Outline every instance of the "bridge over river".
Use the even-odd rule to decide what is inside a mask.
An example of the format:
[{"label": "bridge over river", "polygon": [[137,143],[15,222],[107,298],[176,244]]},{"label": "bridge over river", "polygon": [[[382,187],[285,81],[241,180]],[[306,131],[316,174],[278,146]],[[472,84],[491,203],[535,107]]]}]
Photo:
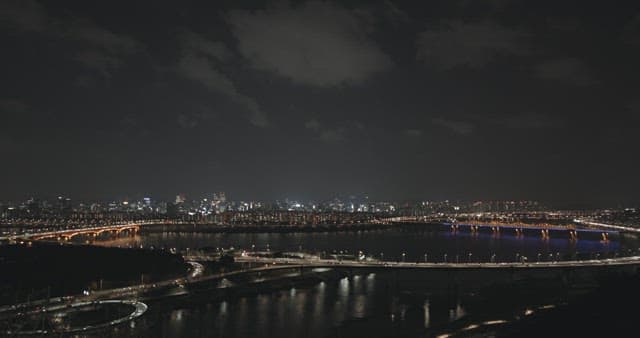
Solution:
[{"label": "bridge over river", "polygon": [[[518,236],[536,236],[544,239],[553,238],[567,238],[571,240],[588,239],[607,240],[618,237],[621,232],[640,232],[640,228],[636,228],[605,224],[587,220],[575,219],[574,223],[582,226],[571,225],[561,226],[554,226],[543,224],[512,224],[469,222],[448,222],[430,223],[423,217],[393,217],[389,218],[382,218],[371,223],[372,228],[379,227],[380,223],[390,226],[401,226],[405,224],[421,225],[432,228],[449,229],[455,232],[459,231],[475,233],[512,234]],[[17,234],[0,236],[0,242],[17,241],[50,240],[67,241],[76,236],[85,235],[96,237],[104,233],[109,233],[116,236],[122,232],[136,233],[146,226],[170,224],[165,220],[144,220],[146,221],[124,222],[100,226],[91,225],[40,231],[33,229]],[[208,230],[218,228],[223,231],[242,231],[242,227],[231,227],[224,225],[198,227],[194,224],[173,225],[176,226],[184,226],[184,232]],[[309,226],[300,225],[292,227],[286,227],[287,231],[294,232],[298,230],[302,231]],[[357,229],[366,229],[366,225],[360,225]],[[259,228],[251,227],[252,232],[256,232]],[[269,226],[264,229],[269,232]]]},{"label": "bridge over river", "polygon": [[[571,224],[564,225],[512,223],[489,222],[473,221],[448,221],[435,224],[443,229],[449,229],[455,232],[461,231],[475,233],[512,234],[516,236],[537,236],[544,239],[553,238],[567,238],[571,240],[577,240],[578,238],[607,240],[619,236],[620,231],[640,232],[640,229],[635,228],[618,226],[592,222],[577,219]],[[386,219],[385,221],[394,224],[427,224],[428,219],[425,217],[415,216],[417,217],[408,216],[404,217],[395,217]],[[576,224],[585,226],[576,226]]]}]

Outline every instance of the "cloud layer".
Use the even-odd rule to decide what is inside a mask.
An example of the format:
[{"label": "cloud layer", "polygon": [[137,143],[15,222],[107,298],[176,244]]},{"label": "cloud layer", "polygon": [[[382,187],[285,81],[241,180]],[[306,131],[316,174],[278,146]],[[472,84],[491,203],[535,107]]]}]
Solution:
[{"label": "cloud layer", "polygon": [[503,26],[490,22],[483,22],[465,23],[461,21],[450,21],[435,29],[430,29],[420,33],[416,42],[417,54],[417,59],[434,68],[446,70],[458,67],[479,68],[483,67],[492,61],[497,55],[520,54],[527,53],[527,48],[521,41],[526,35],[521,31]]},{"label": "cloud layer", "polygon": [[469,134],[475,129],[474,125],[468,122],[460,121],[456,121],[443,118],[439,117],[441,118],[436,118],[432,119],[432,123],[449,129],[454,132],[458,134],[464,135]]},{"label": "cloud layer", "polygon": [[269,123],[266,113],[261,110],[257,102],[253,98],[239,92],[234,82],[219,70],[216,66],[219,62],[228,60],[232,55],[225,45],[219,42],[210,41],[199,35],[188,31],[183,37],[183,51],[178,63],[178,71],[182,76],[201,83],[210,90],[225,95],[235,102],[245,107],[249,111],[248,119],[251,124],[258,127],[267,127]]},{"label": "cloud layer", "polygon": [[559,82],[581,86],[587,86],[599,83],[592,76],[589,69],[581,60],[574,58],[558,58],[541,63],[534,68],[535,76],[541,79],[558,81]]},{"label": "cloud layer", "polygon": [[227,19],[237,40],[240,53],[257,69],[275,73],[289,79],[294,83],[324,87],[348,84],[360,84],[369,79],[373,74],[387,70],[392,66],[392,61],[376,44],[368,35],[368,26],[360,16],[353,12],[328,2],[311,1],[294,7],[285,6],[255,11],[231,11]]},{"label": "cloud layer", "polygon": [[50,38],[77,43],[75,55],[71,58],[86,67],[95,70],[106,79],[110,78],[114,70],[118,68],[123,62],[123,58],[143,50],[142,44],[128,35],[115,33],[98,25],[87,18],[71,17],[62,18],[50,15],[44,7],[34,0],[26,0],[16,1],[9,0],[0,3],[0,23],[13,30],[22,32],[35,33]]}]

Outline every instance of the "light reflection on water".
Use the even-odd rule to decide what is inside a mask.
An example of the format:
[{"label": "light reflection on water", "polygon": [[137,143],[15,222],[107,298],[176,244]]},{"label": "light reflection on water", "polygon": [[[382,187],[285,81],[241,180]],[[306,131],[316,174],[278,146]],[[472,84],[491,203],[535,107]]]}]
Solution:
[{"label": "light reflection on water", "polygon": [[[370,328],[371,332],[362,331],[362,335],[377,336],[376,327],[380,325],[390,326],[397,325],[414,325],[422,330],[430,327],[430,313],[437,310],[430,307],[429,298],[420,301],[416,307],[406,302],[396,295],[389,294],[389,289],[381,286],[389,284],[387,279],[381,279],[375,274],[360,274],[340,279],[320,282],[311,287],[295,288],[225,300],[201,306],[176,309],[168,312],[151,312],[140,319],[135,327],[130,329],[131,335],[154,337],[202,337],[206,336],[227,337],[292,337],[331,337],[341,330],[349,330],[350,320],[372,320],[377,323]],[[465,314],[461,304],[454,310],[459,314]],[[408,317],[410,312],[416,312],[418,321]],[[442,313],[448,313],[448,308],[436,309]]]},{"label": "light reflection on water", "polygon": [[599,252],[605,254],[611,254],[625,247],[625,243],[614,240],[607,242],[580,239],[574,242],[564,238],[543,239],[537,236],[518,236],[503,234],[497,237],[488,233],[474,234],[463,232],[452,233],[448,231],[435,232],[389,229],[362,232],[314,233],[237,233],[225,234],[203,233],[169,233],[165,232],[145,233],[132,238],[123,238],[98,244],[109,246],[138,246],[161,248],[175,248],[179,250],[194,249],[206,247],[213,248],[235,248],[251,250],[254,245],[256,250],[287,251],[305,251],[328,254],[343,251],[354,254],[361,250],[369,257],[378,258],[383,256],[385,260],[397,261],[402,260],[402,253],[406,253],[406,261],[424,261],[426,253],[431,262],[443,261],[446,254],[453,261],[457,254],[461,260],[467,260],[470,252],[474,261],[488,261],[494,253],[496,261],[513,261],[517,255],[526,255],[530,261],[535,260],[538,255],[545,258],[550,254],[559,254],[567,257],[575,253]]}]

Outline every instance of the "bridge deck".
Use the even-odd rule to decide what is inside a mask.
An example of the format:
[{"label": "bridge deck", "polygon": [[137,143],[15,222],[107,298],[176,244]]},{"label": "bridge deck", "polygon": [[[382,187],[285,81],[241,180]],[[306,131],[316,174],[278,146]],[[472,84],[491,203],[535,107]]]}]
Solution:
[{"label": "bridge deck", "polygon": [[343,267],[350,268],[374,268],[391,269],[395,268],[404,269],[454,269],[458,270],[463,269],[544,269],[592,267],[617,266],[640,265],[640,256],[633,256],[631,257],[626,257],[577,261],[526,262],[478,263],[423,263],[401,262],[369,262],[330,260],[303,260],[279,258],[260,258],[252,257],[248,258],[240,257],[235,260],[239,262],[248,262],[270,264],[279,264],[296,266],[301,267],[312,267],[335,268]]}]

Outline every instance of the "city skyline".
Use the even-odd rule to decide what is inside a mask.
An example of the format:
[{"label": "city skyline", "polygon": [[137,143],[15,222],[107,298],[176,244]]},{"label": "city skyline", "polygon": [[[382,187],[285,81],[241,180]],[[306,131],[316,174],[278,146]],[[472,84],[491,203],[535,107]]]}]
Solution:
[{"label": "city skyline", "polygon": [[133,195],[141,191],[154,196],[170,196],[179,190],[194,196],[211,188],[232,192],[240,198],[275,199],[290,196],[301,199],[323,199],[360,192],[393,199],[532,199],[562,204],[616,205],[638,203],[639,178],[637,174],[638,78],[640,3],[625,0],[612,6],[574,1],[558,3],[509,2],[307,1],[253,1],[247,2],[223,1],[199,6],[155,4],[152,10],[140,4],[109,3],[95,4],[81,1],[43,2],[31,0],[0,3],[0,36],[3,44],[0,142],[2,199],[19,199],[34,195],[69,195],[82,199]]},{"label": "city skyline", "polygon": [[143,203],[147,202],[171,204],[184,204],[200,203],[204,201],[213,202],[247,203],[254,202],[263,205],[270,205],[302,203],[307,206],[314,205],[321,205],[331,203],[354,203],[359,204],[390,203],[411,205],[425,203],[444,203],[452,205],[470,205],[476,203],[484,204],[499,203],[511,204],[534,203],[543,210],[548,209],[603,209],[638,208],[640,204],[632,202],[604,203],[594,203],[579,201],[556,202],[543,200],[510,198],[498,199],[486,199],[472,198],[468,196],[461,198],[445,198],[439,199],[423,197],[407,198],[391,198],[387,196],[378,196],[365,193],[337,194],[324,198],[302,198],[284,195],[276,198],[259,198],[248,196],[239,196],[231,192],[219,191],[193,194],[187,194],[182,192],[171,195],[163,196],[139,193],[133,194],[122,194],[115,196],[102,196],[87,198],[80,198],[72,195],[54,194],[26,195],[15,199],[0,198],[0,207],[25,205],[32,201],[48,204],[59,202],[61,200],[67,200],[75,206],[80,205],[88,206],[94,204],[98,205],[121,204],[127,205],[137,203]]}]

